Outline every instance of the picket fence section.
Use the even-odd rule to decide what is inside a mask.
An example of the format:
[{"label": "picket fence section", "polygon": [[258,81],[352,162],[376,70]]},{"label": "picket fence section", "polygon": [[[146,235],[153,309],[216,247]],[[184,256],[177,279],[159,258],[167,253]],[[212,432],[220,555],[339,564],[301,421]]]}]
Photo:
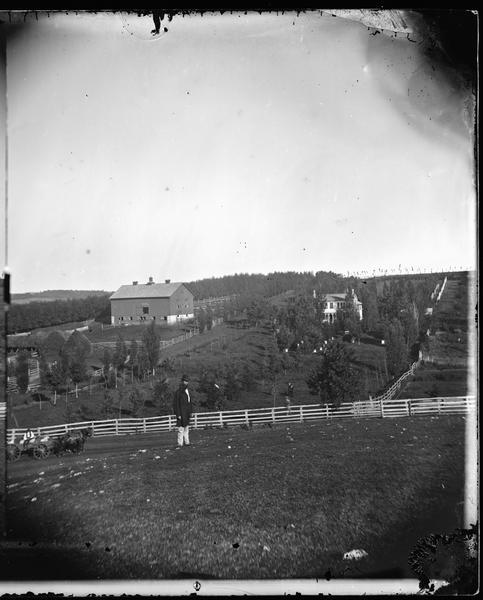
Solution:
[{"label": "picket fence section", "polygon": [[[376,418],[407,417],[425,415],[467,414],[471,411],[476,411],[476,396],[459,396],[457,397],[443,397],[378,401],[363,401],[341,404],[339,408],[334,408],[329,405],[314,404],[308,405],[296,405],[290,408],[282,407],[237,410],[217,412],[193,413],[191,425],[196,429],[238,426],[248,427],[266,424],[306,422],[311,420],[345,418]],[[143,418],[129,418],[79,422],[59,425],[31,428],[32,432],[42,436],[47,435],[54,436],[85,428],[92,428],[94,436],[113,435],[123,435],[173,431],[177,425],[174,415]],[[13,443],[24,435],[26,428],[7,429],[7,443]]]}]

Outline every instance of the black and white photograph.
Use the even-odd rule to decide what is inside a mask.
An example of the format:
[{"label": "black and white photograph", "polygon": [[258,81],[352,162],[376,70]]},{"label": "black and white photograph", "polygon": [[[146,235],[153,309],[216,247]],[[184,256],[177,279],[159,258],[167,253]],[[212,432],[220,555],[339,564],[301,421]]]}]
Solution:
[{"label": "black and white photograph", "polygon": [[1,357],[0,592],[17,593],[188,595],[380,594],[471,595],[478,591],[478,188],[478,11],[466,9],[380,9],[240,10],[125,9],[0,11],[0,147],[2,340]]}]

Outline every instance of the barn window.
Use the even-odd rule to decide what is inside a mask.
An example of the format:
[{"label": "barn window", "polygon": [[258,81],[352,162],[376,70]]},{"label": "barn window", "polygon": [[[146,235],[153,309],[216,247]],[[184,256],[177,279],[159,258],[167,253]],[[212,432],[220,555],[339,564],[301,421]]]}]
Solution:
[{"label": "barn window", "polygon": [[142,308],[143,310],[143,314],[149,314],[149,306],[145,305],[144,304]]}]

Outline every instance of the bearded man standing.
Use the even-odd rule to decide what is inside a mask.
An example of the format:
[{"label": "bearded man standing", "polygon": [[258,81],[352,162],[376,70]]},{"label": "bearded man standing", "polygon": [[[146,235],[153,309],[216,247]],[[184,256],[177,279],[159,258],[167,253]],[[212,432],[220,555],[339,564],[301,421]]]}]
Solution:
[{"label": "bearded man standing", "polygon": [[189,434],[189,425],[192,412],[192,405],[190,395],[188,388],[188,379],[186,375],[183,375],[179,387],[174,394],[173,409],[176,417],[177,437],[177,449],[183,447],[183,445],[188,446],[190,445]]}]

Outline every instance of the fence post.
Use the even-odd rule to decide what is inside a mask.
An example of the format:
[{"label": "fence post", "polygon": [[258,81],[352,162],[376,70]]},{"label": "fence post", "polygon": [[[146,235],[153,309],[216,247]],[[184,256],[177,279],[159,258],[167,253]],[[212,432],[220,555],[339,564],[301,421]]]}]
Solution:
[{"label": "fence post", "polygon": [[171,431],[172,429],[171,422],[172,418],[170,414],[168,417],[168,431]]},{"label": "fence post", "polygon": [[299,408],[300,414],[300,422],[303,422],[303,406],[300,406],[300,410]]},{"label": "fence post", "polygon": [[438,415],[442,414],[441,413],[441,399],[439,398],[437,399],[438,407]]},{"label": "fence post", "polygon": [[275,423],[275,410],[274,406],[271,410],[272,416],[272,422]]},{"label": "fence post", "polygon": [[221,410],[219,414],[220,426],[223,427],[223,420],[222,415],[223,417]]},{"label": "fence post", "polygon": [[328,404],[325,404],[326,412],[326,418],[329,419],[329,409]]},{"label": "fence post", "polygon": [[116,418],[115,423],[115,434],[118,435],[119,435],[118,425],[118,421]]},{"label": "fence post", "polygon": [[146,418],[143,418],[143,433],[146,433]]},{"label": "fence post", "polygon": [[245,410],[245,421],[248,426],[249,423],[248,410]]},{"label": "fence post", "polygon": [[382,398],[381,398],[380,402],[380,406],[381,418],[384,418],[384,406]]},{"label": "fence post", "polygon": [[196,430],[197,426],[197,413],[194,413],[194,427]]}]

